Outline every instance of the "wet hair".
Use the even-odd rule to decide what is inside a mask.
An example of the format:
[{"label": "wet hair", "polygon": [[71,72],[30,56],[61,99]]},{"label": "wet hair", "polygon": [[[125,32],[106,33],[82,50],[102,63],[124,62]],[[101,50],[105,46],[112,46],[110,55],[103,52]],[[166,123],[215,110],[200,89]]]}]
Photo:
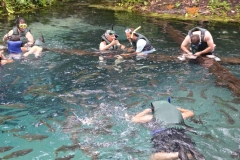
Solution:
[{"label": "wet hair", "polygon": [[195,34],[190,37],[191,39],[191,43],[195,45],[198,45],[200,42],[200,36],[196,34]]},{"label": "wet hair", "polygon": [[20,23],[26,23],[25,19],[21,17],[18,16],[17,20],[16,18],[16,23],[17,27]]}]

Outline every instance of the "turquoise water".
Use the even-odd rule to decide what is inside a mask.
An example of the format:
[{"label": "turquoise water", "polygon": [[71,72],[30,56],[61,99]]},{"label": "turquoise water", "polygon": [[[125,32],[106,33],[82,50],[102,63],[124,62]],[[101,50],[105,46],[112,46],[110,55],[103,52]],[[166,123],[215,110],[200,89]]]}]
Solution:
[{"label": "turquoise water", "polygon": [[[198,148],[208,159],[229,160],[233,151],[238,149],[240,141],[239,130],[239,104],[234,102],[234,95],[226,88],[215,86],[215,77],[208,70],[193,62],[158,62],[147,60],[128,59],[116,65],[114,58],[105,59],[105,63],[98,63],[98,56],[87,55],[83,56],[78,56],[74,54],[67,54],[60,52],[44,51],[40,60],[34,60],[32,56],[28,59],[5,65],[0,71],[0,101],[2,105],[0,109],[0,128],[2,132],[0,139],[1,143],[0,147],[9,146],[15,147],[8,151],[0,153],[1,158],[15,151],[33,149],[33,151],[15,159],[24,160],[50,160],[66,156],[73,155],[75,160],[100,159],[136,159],[143,160],[148,159],[151,152],[150,131],[140,125],[130,123],[125,117],[125,113],[133,115],[148,107],[153,100],[166,100],[170,94],[172,100],[172,104],[193,110],[195,114],[195,118],[185,121],[188,125],[193,126],[199,135],[191,134],[196,143]],[[48,48],[75,49],[91,52],[97,52],[101,35],[114,24],[114,29],[118,33],[120,42],[127,45],[124,32],[127,27],[135,27],[142,25],[140,32],[150,39],[158,54],[175,55],[180,54],[180,47],[164,30],[163,26],[155,22],[150,18],[144,17],[130,13],[99,10],[71,4],[70,7],[59,6],[58,11],[54,9],[40,12],[37,17],[34,13],[25,16],[35,37],[40,36],[41,32],[44,34]],[[239,41],[239,28],[237,24],[222,24],[209,22],[206,27],[213,33],[217,47],[216,51],[219,57],[224,56],[237,57],[240,50]],[[171,25],[186,34],[189,29],[198,24],[194,22],[176,21],[168,21]],[[12,27],[13,21],[2,23],[1,32],[1,37]],[[239,78],[239,65],[230,66],[225,65]],[[46,137],[35,137],[43,140],[23,139],[27,134],[40,135]],[[228,119],[227,114],[232,117],[232,121]],[[12,107],[6,104],[17,104]],[[227,107],[229,104],[236,109]]]}]

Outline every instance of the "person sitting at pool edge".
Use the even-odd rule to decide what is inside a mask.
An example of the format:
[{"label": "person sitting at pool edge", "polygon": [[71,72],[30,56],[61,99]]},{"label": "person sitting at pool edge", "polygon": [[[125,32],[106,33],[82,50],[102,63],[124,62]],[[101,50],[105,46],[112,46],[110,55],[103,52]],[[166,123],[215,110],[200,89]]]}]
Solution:
[{"label": "person sitting at pool edge", "polygon": [[[183,41],[181,45],[181,49],[188,55],[185,55],[191,57],[194,59],[198,57],[199,56],[201,56],[212,55],[207,57],[211,58],[215,58],[213,54],[214,49],[216,45],[214,43],[213,38],[210,32],[207,30],[203,28],[197,27],[195,27],[188,32],[188,34]],[[188,46],[190,45],[190,47],[188,50]]]},{"label": "person sitting at pool edge", "polygon": [[[133,28],[129,28],[125,30],[126,36],[129,41],[131,44],[133,48],[133,54],[139,56],[145,56],[156,51],[154,47],[150,44],[150,42],[144,35],[134,32],[134,29]],[[126,56],[130,55],[132,54],[123,54],[121,55]]]},{"label": "person sitting at pool edge", "polygon": [[120,44],[120,43],[117,39],[118,35],[114,32],[116,31],[110,30],[106,30],[106,32],[101,36],[102,40],[99,46],[99,50],[101,51],[110,50],[121,49],[125,49],[125,46]]},{"label": "person sitting at pool edge", "polygon": [[131,118],[131,121],[135,123],[143,123],[147,124],[147,128],[153,131],[152,134],[153,153],[151,156],[151,160],[177,160],[178,158],[183,159],[191,158],[195,158],[199,160],[205,160],[205,158],[194,146],[195,144],[190,137],[190,136],[185,133],[186,130],[178,128],[182,125],[178,124],[184,124],[184,119],[191,118],[189,117],[195,116],[193,112],[189,110],[181,108],[177,108],[171,104],[165,101],[156,101],[151,103],[151,109],[146,109]]},{"label": "person sitting at pool edge", "polygon": [[[27,27],[26,21],[22,17],[18,17],[16,21],[16,26],[5,35],[4,34],[3,41],[6,42],[7,40],[8,46],[8,53],[10,54],[14,54],[16,55],[12,57],[17,57],[16,54],[22,54],[20,53],[25,52],[29,49],[28,48],[32,46],[34,42],[34,39],[30,31]],[[18,57],[20,57],[19,55]],[[10,57],[11,59],[11,56]]]}]

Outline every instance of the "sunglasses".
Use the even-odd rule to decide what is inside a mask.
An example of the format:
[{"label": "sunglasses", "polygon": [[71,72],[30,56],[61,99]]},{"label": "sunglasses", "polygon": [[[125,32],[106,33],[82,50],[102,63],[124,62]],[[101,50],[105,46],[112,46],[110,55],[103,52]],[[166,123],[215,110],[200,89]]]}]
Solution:
[{"label": "sunglasses", "polygon": [[23,23],[24,24],[19,24],[19,28],[23,29],[27,28],[27,24]]}]

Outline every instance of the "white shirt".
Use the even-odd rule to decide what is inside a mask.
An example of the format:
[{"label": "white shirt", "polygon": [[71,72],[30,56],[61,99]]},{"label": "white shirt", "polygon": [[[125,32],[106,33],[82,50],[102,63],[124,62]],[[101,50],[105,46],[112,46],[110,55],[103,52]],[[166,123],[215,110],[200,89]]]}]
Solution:
[{"label": "white shirt", "polygon": [[142,39],[139,39],[136,44],[136,53],[138,53],[142,52],[143,49],[147,43],[146,40]]}]

